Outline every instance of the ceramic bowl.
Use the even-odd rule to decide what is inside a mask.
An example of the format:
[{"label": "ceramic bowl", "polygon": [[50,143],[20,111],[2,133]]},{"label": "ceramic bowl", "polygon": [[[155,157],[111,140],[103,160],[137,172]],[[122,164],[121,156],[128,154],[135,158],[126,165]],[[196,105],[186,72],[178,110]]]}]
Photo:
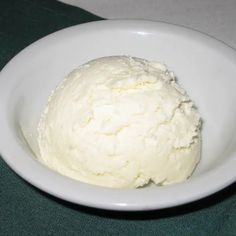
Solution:
[{"label": "ceramic bowl", "polygon": [[[3,158],[10,167],[20,176],[33,185],[46,192],[62,199],[75,203],[98,208],[127,211],[160,209],[184,204],[207,196],[233,183],[236,179],[236,52],[225,44],[199,32],[178,26],[165,23],[133,20],[108,20],[74,26],[54,33],[34,43],[15,56],[3,69],[0,74],[0,128],[1,132],[0,151]],[[55,87],[68,73],[79,65],[96,58],[113,55],[129,55],[165,63],[176,75],[180,84],[184,87],[197,106],[203,119],[202,139],[203,143],[201,160],[194,173],[187,181],[169,186],[153,186],[137,189],[113,189],[86,184],[61,175],[51,170],[37,161],[34,153],[37,153],[37,125],[48,96]]]}]

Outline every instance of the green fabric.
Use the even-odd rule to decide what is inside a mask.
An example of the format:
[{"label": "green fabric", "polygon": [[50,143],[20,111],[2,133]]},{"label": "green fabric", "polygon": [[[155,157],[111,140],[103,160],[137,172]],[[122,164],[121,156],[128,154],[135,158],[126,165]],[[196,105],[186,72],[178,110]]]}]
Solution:
[{"label": "green fabric", "polygon": [[[184,235],[189,236],[194,235],[198,236],[205,235],[236,235],[236,183],[222,191],[212,196],[194,203],[179,207],[163,210],[148,212],[125,213],[99,210],[80,206],[69,203],[51,196],[35,188],[17,176],[6,164],[0,157],[0,235],[102,235]],[[17,53],[25,47],[43,36],[60,29],[77,24],[102,19],[83,10],[62,4],[58,2],[50,0],[0,0],[0,69]]]}]

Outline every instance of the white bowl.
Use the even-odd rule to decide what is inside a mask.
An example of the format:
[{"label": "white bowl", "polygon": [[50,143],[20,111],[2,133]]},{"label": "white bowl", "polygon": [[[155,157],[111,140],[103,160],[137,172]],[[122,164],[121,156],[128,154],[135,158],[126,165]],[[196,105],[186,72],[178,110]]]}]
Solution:
[{"label": "white bowl", "polygon": [[[195,31],[181,27],[169,24],[145,21],[110,20],[83,24],[65,29],[50,35],[29,46],[12,59],[1,72],[0,85],[0,125],[1,135],[0,148],[1,154],[8,165],[23,178],[35,186],[57,197],[79,204],[106,209],[123,210],[144,210],[165,208],[182,204],[202,198],[215,192],[234,182],[236,178],[236,57],[235,51],[221,42]],[[42,110],[50,92],[66,74],[79,65],[92,59],[111,55],[129,55],[162,62],[175,72],[180,82],[197,105],[204,121],[202,136],[203,142],[202,159],[192,177],[182,183],[162,187],[154,186],[138,189],[113,189],[95,186],[79,182],[63,176],[49,169],[38,162],[22,136],[25,136],[34,152],[37,152],[36,137],[36,127]]]}]

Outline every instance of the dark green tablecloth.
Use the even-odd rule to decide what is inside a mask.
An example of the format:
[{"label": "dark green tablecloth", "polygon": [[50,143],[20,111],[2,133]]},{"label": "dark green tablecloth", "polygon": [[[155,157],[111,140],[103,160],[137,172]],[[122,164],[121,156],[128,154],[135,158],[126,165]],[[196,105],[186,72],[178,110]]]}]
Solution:
[{"label": "dark green tablecloth", "polygon": [[[232,185],[224,190],[212,196],[194,203],[179,207],[158,211],[146,212],[126,213],[106,211],[79,206],[55,198],[35,188],[27,183],[14,173],[0,157],[0,235],[104,235],[184,235],[188,236],[194,235],[198,236],[205,235],[236,235],[236,184]],[[72,25],[102,19],[83,10],[62,4],[58,2],[50,0],[0,0],[0,69],[17,53],[22,49],[36,40],[52,32]],[[0,140],[5,137],[0,136]]]}]

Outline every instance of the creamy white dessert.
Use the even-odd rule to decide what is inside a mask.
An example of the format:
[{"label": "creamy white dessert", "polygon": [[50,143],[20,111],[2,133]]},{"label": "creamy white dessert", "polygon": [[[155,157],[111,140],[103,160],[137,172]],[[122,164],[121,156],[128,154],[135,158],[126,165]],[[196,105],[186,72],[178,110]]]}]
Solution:
[{"label": "creamy white dessert", "polygon": [[97,59],[85,64],[72,71],[52,93],[40,121],[38,129],[39,134],[38,141],[40,151],[39,160],[52,169],[62,174],[77,180],[96,185],[118,188],[136,188],[152,182],[162,185],[173,184],[187,179],[192,173],[200,158],[201,148],[201,139],[200,130],[201,122],[199,114],[190,98],[186,93],[176,82],[174,74],[167,69],[165,65],[147,60],[125,56],[114,56]]}]

